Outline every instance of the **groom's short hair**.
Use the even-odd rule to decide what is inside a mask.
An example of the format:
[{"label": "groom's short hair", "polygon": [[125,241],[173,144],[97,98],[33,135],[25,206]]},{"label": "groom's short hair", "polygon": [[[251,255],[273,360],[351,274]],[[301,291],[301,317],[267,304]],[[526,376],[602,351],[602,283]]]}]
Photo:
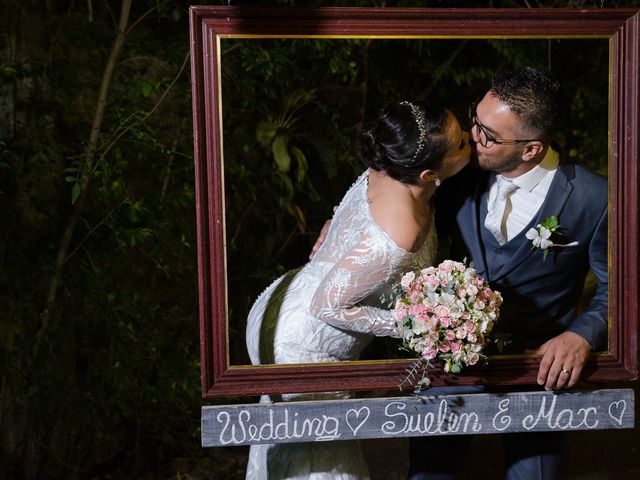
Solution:
[{"label": "groom's short hair", "polygon": [[520,133],[528,138],[532,136],[546,142],[550,141],[558,127],[561,110],[560,106],[559,83],[546,73],[531,67],[526,67],[496,75],[492,80],[491,91],[502,103],[506,104],[519,120],[519,124],[515,126]]}]

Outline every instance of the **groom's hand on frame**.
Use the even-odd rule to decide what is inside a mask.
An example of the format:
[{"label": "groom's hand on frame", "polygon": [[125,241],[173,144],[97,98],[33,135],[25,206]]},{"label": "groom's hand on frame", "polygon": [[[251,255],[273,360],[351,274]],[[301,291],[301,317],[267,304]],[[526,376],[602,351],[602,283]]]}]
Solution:
[{"label": "groom's hand on frame", "polygon": [[572,332],[565,332],[550,339],[539,347],[536,353],[542,356],[537,377],[538,384],[543,385],[547,391],[573,387],[578,381],[582,370],[588,359],[591,351],[591,346],[584,338]]}]

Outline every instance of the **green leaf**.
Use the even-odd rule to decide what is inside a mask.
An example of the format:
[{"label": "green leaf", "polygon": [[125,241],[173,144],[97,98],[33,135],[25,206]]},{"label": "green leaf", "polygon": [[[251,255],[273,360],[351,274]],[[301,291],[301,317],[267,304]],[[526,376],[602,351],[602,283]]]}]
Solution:
[{"label": "green leaf", "polygon": [[304,154],[298,147],[292,146],[290,149],[293,156],[296,160],[297,167],[297,171],[296,180],[298,185],[301,185],[307,175],[308,169],[308,163]]},{"label": "green leaf", "polygon": [[553,232],[560,226],[558,222],[558,217],[555,215],[553,215],[548,217],[543,221],[541,225],[546,228]]},{"label": "green leaf", "polygon": [[66,176],[65,179],[66,182],[72,183],[77,181],[77,178],[73,176]]},{"label": "green leaf", "polygon": [[430,386],[431,382],[431,381],[428,377],[424,376],[426,377],[421,378],[417,383],[418,386],[422,387],[426,387]]},{"label": "green leaf", "polygon": [[79,183],[77,181],[72,188],[71,203],[74,205],[80,195],[81,192]]},{"label": "green leaf", "polygon": [[266,148],[270,146],[276,134],[277,130],[277,126],[271,122],[263,121],[258,124],[256,131],[256,138],[259,143]]},{"label": "green leaf", "polygon": [[291,165],[291,158],[288,152],[288,148],[289,136],[286,134],[281,134],[276,136],[273,142],[272,147],[272,151],[279,171],[284,173],[289,172]]},{"label": "green leaf", "polygon": [[288,175],[282,172],[278,171],[278,175],[286,192],[285,198],[280,198],[280,203],[288,208],[288,204],[289,200],[293,197],[293,193],[294,191],[292,182]]},{"label": "green leaf", "polygon": [[330,69],[331,73],[335,74],[336,73],[340,70],[341,66],[341,60],[336,57],[332,57],[330,61]]},{"label": "green leaf", "polygon": [[151,83],[144,83],[142,87],[142,91],[143,95],[145,98],[149,97],[149,96],[153,90],[153,85],[152,87]]}]

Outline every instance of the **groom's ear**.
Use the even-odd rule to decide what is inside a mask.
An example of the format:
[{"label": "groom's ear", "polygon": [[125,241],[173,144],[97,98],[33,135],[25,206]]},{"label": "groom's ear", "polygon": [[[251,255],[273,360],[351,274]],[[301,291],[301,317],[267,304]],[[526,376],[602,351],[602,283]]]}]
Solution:
[{"label": "groom's ear", "polygon": [[531,161],[539,158],[542,153],[543,153],[545,149],[545,145],[542,141],[538,140],[533,141],[529,142],[524,146],[522,156],[523,161]]}]

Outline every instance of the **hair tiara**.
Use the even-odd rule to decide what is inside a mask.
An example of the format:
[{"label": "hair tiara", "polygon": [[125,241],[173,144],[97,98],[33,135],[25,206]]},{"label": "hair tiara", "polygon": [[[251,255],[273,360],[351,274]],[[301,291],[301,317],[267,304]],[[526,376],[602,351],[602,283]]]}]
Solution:
[{"label": "hair tiara", "polygon": [[424,116],[420,109],[413,103],[408,101],[403,101],[399,104],[409,106],[416,122],[418,128],[419,134],[418,145],[409,163],[414,163],[421,152],[424,148],[426,143],[427,135]]}]

